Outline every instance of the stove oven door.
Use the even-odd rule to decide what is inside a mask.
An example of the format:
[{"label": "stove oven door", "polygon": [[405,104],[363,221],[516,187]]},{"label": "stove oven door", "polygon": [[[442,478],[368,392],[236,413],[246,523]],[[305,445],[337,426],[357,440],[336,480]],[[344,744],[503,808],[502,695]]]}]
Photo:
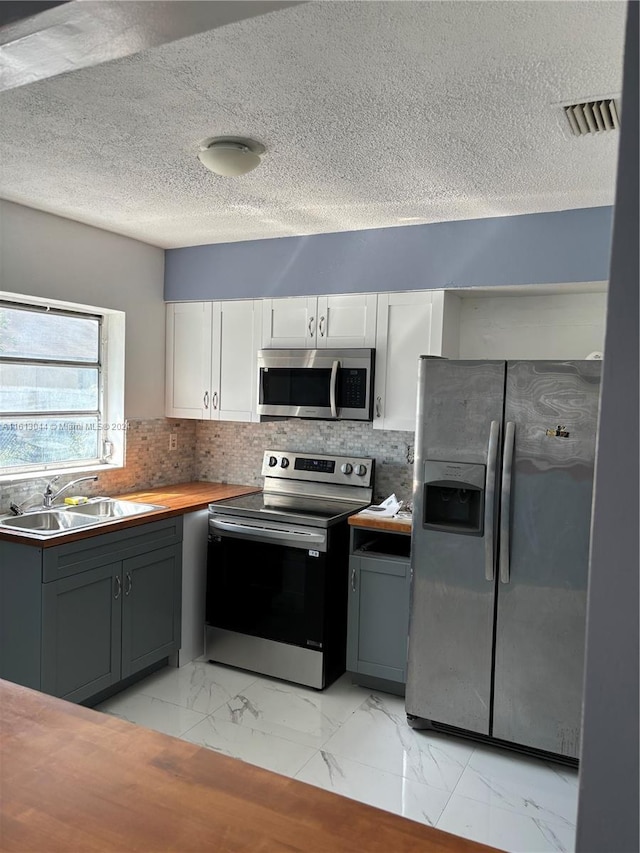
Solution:
[{"label": "stove oven door", "polygon": [[282,525],[262,525],[236,518],[210,521],[207,580],[206,621],[208,626],[313,650],[322,650],[325,639],[323,635],[326,585],[326,530]]}]

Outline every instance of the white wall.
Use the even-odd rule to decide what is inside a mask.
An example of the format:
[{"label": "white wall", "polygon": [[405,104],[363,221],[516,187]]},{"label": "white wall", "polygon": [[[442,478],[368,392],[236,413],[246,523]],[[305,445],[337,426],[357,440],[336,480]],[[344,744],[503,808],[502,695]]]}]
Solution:
[{"label": "white wall", "polygon": [[125,414],[126,418],[155,418],[164,416],[164,384],[165,310],[163,301],[164,251],[126,237],[8,202],[0,200],[0,290],[121,310],[126,313]]},{"label": "white wall", "polygon": [[465,297],[460,299],[460,358],[532,359],[585,359],[592,351],[603,351],[607,293],[564,293],[546,295],[482,297]]}]

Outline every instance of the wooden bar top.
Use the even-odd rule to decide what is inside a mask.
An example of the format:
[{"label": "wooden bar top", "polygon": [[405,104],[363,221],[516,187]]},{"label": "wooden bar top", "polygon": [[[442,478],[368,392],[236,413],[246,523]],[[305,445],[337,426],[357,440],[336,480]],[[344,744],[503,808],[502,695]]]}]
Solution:
[{"label": "wooden bar top", "polygon": [[381,530],[404,534],[411,534],[412,530],[412,520],[403,517],[385,518],[378,518],[363,511],[349,517],[348,522],[351,526],[374,530]]},{"label": "wooden bar top", "polygon": [[480,853],[490,848],[219,754],[212,751],[46,695],[0,679],[0,850],[39,853],[109,851],[251,853],[429,853]]},{"label": "wooden bar top", "polygon": [[260,486],[214,483],[199,481],[169,485],[118,495],[105,495],[111,497],[161,506],[165,508],[143,513],[87,529],[79,529],[70,534],[40,538],[6,530],[0,530],[0,539],[32,545],[45,548],[102,534],[120,528],[136,526],[148,522],[162,519],[205,508],[212,502],[261,491]]}]

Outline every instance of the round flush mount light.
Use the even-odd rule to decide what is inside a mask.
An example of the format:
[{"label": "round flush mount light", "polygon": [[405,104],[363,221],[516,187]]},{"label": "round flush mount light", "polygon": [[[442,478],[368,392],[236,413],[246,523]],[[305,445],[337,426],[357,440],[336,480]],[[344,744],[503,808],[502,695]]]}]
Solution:
[{"label": "round flush mount light", "polygon": [[221,176],[238,176],[246,173],[256,168],[261,162],[260,155],[264,153],[265,146],[251,139],[236,137],[218,137],[204,140],[200,145],[198,158],[207,169]]}]

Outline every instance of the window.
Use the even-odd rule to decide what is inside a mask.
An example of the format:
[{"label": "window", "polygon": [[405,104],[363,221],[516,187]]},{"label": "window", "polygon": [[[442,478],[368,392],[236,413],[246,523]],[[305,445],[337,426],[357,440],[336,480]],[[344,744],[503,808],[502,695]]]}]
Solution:
[{"label": "window", "polygon": [[79,310],[62,303],[33,304],[0,300],[0,474],[5,478],[18,474],[85,469],[108,464],[122,465],[124,445],[123,434],[126,424],[115,419],[122,418],[122,372],[117,369],[118,362],[123,363],[122,350],[124,317],[121,313]]}]

